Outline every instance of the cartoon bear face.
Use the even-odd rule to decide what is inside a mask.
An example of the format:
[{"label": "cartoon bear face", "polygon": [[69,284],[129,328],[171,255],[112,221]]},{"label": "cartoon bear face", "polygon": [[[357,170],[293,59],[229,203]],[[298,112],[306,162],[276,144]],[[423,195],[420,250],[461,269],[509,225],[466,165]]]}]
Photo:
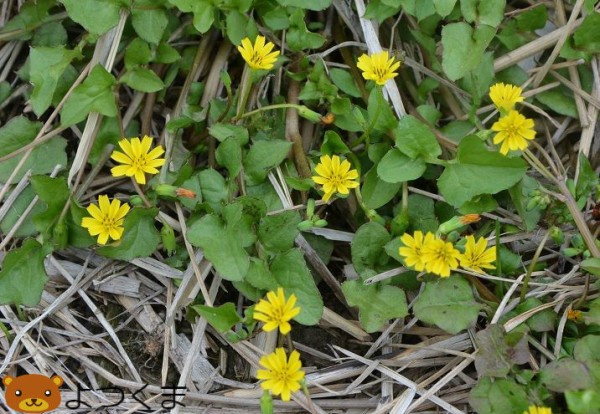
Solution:
[{"label": "cartoon bear face", "polygon": [[59,405],[61,401],[61,396],[58,388],[63,384],[62,378],[56,375],[51,378],[37,374],[28,374],[15,377],[7,376],[2,379],[5,386],[5,394],[6,404],[13,409],[25,413],[42,413],[56,409]]}]

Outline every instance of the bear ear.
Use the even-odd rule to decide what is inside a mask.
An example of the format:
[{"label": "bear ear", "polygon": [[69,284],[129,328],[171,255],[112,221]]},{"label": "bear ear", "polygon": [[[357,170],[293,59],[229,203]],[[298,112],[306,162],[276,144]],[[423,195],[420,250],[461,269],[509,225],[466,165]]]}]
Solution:
[{"label": "bear ear", "polygon": [[10,385],[13,382],[14,378],[10,376],[7,376],[3,378],[3,384],[6,386]]},{"label": "bear ear", "polygon": [[63,380],[60,376],[56,375],[54,375],[51,379],[54,384],[59,387],[63,384]]}]

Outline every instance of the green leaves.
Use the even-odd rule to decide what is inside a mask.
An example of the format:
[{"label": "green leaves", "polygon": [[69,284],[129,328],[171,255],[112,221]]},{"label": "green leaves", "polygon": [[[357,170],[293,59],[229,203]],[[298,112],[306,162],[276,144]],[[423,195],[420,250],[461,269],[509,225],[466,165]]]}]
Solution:
[{"label": "green leaves", "polygon": [[101,35],[108,31],[112,27],[116,26],[119,20],[120,6],[118,0],[60,0],[65,7],[70,18],[81,25],[92,34]]},{"label": "green leaves", "polygon": [[[290,17],[290,27],[287,36],[287,45],[291,51],[297,52],[306,49],[315,49],[320,47],[325,43],[325,38],[319,34],[308,31],[304,17],[304,9],[299,8],[294,11]],[[324,0],[309,0],[308,3],[317,2],[322,4]],[[302,2],[302,0],[283,0],[285,1]]]},{"label": "green leaves", "polygon": [[31,102],[34,112],[37,116],[41,116],[51,104],[53,96],[56,90],[59,79],[74,58],[81,54],[75,50],[69,50],[62,46],[58,47],[41,47],[31,48],[30,55],[30,78],[31,82],[34,86],[31,96]]},{"label": "green leaves", "polygon": [[168,18],[165,10],[157,7],[154,0],[137,0],[131,10],[131,22],[137,34],[144,40],[157,45],[161,39],[168,22]]},{"label": "green leaves", "polygon": [[481,25],[474,29],[469,24],[462,22],[448,24],[442,28],[442,41],[443,49],[442,64],[444,71],[450,80],[456,80],[462,78],[469,72],[478,66],[488,45],[489,45],[496,32],[496,28],[486,25]]},{"label": "green leaves", "polygon": [[188,238],[193,245],[203,248],[205,256],[214,266],[224,279],[235,281],[241,281],[247,273],[249,266],[249,255],[244,249],[245,245],[241,232],[247,237],[255,237],[249,231],[242,218],[242,204],[232,204],[223,208],[225,220],[213,214],[206,215],[189,227],[188,232]]},{"label": "green leaves", "polygon": [[433,132],[424,124],[416,118],[410,115],[406,115],[400,120],[394,132],[394,136],[397,148],[408,157],[413,158],[433,159],[439,156],[442,152],[439,144]]},{"label": "green leaves", "polygon": [[307,267],[301,252],[297,249],[292,249],[284,253],[277,256],[271,265],[271,272],[279,285],[284,288],[286,295],[295,294],[297,298],[297,304],[301,309],[300,314],[294,319],[300,323],[306,325],[314,325],[320,320],[323,312],[323,302],[319,291],[316,286],[312,276]]},{"label": "green leaves", "polygon": [[66,126],[75,124],[85,119],[90,112],[98,112],[105,116],[112,117],[116,116],[117,110],[113,88],[116,82],[114,77],[109,73],[100,65],[96,65],[83,83],[75,88],[67,100],[61,112],[61,125]]},{"label": "green leaves", "polygon": [[270,141],[258,141],[253,144],[244,158],[244,166],[245,172],[252,183],[258,183],[263,181],[267,175],[268,171],[272,168],[278,165],[285,159],[291,148],[291,142],[279,140],[272,140]]},{"label": "green leaves", "polygon": [[[67,165],[67,157],[65,152],[66,142],[63,138],[56,137],[33,149],[31,154],[12,182],[13,183],[21,179],[26,172],[31,168],[33,174],[46,174],[51,172],[55,166],[59,164],[65,166]],[[32,142],[35,137],[41,128],[41,124],[36,122],[32,122],[22,116],[18,116],[9,120],[0,130],[0,156],[4,156],[13,152]],[[6,183],[11,174],[21,159],[23,155],[21,154],[0,163],[0,182]]]},{"label": "green leaves", "polygon": [[147,68],[139,67],[135,67],[130,69],[120,78],[120,82],[124,83],[136,90],[143,92],[150,93],[159,91],[164,88],[164,83],[153,71]]},{"label": "green leaves", "polygon": [[452,275],[448,278],[443,278],[433,283],[427,283],[424,289],[414,303],[414,311],[416,316],[425,323],[433,324],[450,333],[455,334],[473,325],[477,318],[481,305],[475,301],[470,284],[462,277],[456,275]]},{"label": "green leaves", "polygon": [[204,318],[218,331],[222,333],[226,332],[236,324],[242,320],[237,313],[235,305],[230,302],[229,302],[217,307],[212,307],[204,305],[194,305],[190,307]]},{"label": "green leaves", "polygon": [[355,269],[359,275],[368,269],[375,269],[388,260],[383,250],[385,245],[390,241],[391,237],[385,228],[380,224],[373,222],[365,224],[359,228],[354,237],[351,244],[352,262]]},{"label": "green leaves", "polygon": [[501,325],[495,324],[489,326],[484,330],[477,333],[475,340],[479,351],[476,356],[475,365],[479,377],[489,376],[498,377],[506,377],[515,364],[523,364],[528,362],[529,354],[527,343],[527,337],[522,333],[516,333],[506,334]]},{"label": "green leaves", "polygon": [[426,162],[419,158],[413,159],[406,156],[398,149],[392,149],[385,155],[377,167],[377,175],[384,181],[388,183],[400,183],[405,181],[414,180],[422,176],[426,169]]},{"label": "green leaves", "polygon": [[0,304],[5,305],[13,304],[18,306],[23,305],[32,307],[38,305],[47,279],[43,263],[45,255],[41,245],[32,239],[27,239],[20,248],[14,249],[8,252],[4,260],[2,269],[0,272]]},{"label": "green leaves", "polygon": [[600,14],[596,13],[591,13],[585,17],[583,22],[579,28],[574,32],[573,37],[576,48],[586,52],[595,54],[600,52],[600,34],[597,28],[600,23]]},{"label": "green leaves", "polygon": [[498,379],[482,378],[476,386],[471,391],[469,397],[469,402],[478,414],[522,414],[527,411],[529,405],[526,391],[523,386],[519,385],[512,380],[508,379]]},{"label": "green leaves", "polygon": [[349,304],[359,308],[359,317],[361,324],[366,331],[370,333],[379,330],[389,319],[401,318],[409,314],[404,291],[394,286],[373,284],[374,285],[366,285],[361,281],[348,281],[343,283],[342,290]]},{"label": "green leaves", "polygon": [[467,22],[472,23],[482,24],[494,27],[498,27],[502,21],[506,4],[506,0],[461,0],[460,3],[462,15]]},{"label": "green leaves", "polygon": [[193,26],[201,33],[206,33],[210,28],[214,21],[216,11],[211,2],[204,0],[169,0],[169,2],[183,12],[193,12]]},{"label": "green leaves", "polygon": [[510,187],[516,183],[526,174],[526,164],[522,159],[506,157],[497,152],[488,151],[483,143],[475,136],[467,136],[461,142],[458,148],[457,158],[448,165],[438,181],[438,186],[441,193],[449,203],[457,208],[474,197],[481,194],[495,194]]},{"label": "green leaves", "polygon": [[280,5],[285,7],[290,6],[312,10],[318,11],[323,10],[330,6],[333,0],[277,0]]},{"label": "green leaves", "polygon": [[283,252],[289,250],[293,245],[295,239],[299,233],[297,226],[301,220],[299,214],[295,211],[285,211],[284,213],[264,217],[260,222],[258,233],[259,240],[267,251],[278,252]]},{"label": "green leaves", "polygon": [[125,218],[124,225],[124,230],[122,238],[112,246],[106,246],[98,249],[99,254],[116,259],[127,261],[140,257],[148,257],[156,250],[161,239],[160,234],[153,223],[158,212],[157,208],[143,208],[137,207],[130,210]]}]

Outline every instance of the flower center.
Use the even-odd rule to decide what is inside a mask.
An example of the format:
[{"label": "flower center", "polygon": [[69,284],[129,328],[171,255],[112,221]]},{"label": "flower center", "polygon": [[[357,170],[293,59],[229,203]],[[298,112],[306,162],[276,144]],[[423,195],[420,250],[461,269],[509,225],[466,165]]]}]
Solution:
[{"label": "flower center", "polygon": [[262,60],[262,57],[258,50],[254,50],[251,59],[251,61],[256,64],[260,64]]},{"label": "flower center", "polygon": [[109,229],[114,228],[116,224],[116,220],[114,218],[110,217],[104,217],[102,221],[102,225],[106,228]]},{"label": "flower center", "polygon": [[284,323],[283,312],[283,308],[279,306],[274,306],[272,310],[272,316],[275,321],[279,324],[281,324],[283,321]]},{"label": "flower center", "polygon": [[336,173],[333,173],[329,178],[330,181],[333,187],[338,187],[343,183],[344,179],[345,178]]},{"label": "flower center", "polygon": [[144,168],[146,165],[146,158],[142,156],[138,156],[140,157],[135,157],[132,159],[133,163],[133,166],[136,168]]}]

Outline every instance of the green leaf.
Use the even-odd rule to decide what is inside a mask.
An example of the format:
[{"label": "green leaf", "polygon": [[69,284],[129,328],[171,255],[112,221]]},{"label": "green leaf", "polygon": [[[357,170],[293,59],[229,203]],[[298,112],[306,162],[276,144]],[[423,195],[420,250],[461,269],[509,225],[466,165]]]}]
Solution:
[{"label": "green leaf", "polygon": [[574,391],[584,389],[590,387],[593,381],[589,370],[584,363],[575,360],[570,358],[565,358],[558,360],[552,361],[542,369],[540,377],[542,382],[549,390],[557,392]]},{"label": "green leaf", "polygon": [[541,29],[545,26],[548,17],[547,8],[544,4],[539,4],[530,9],[519,14],[515,18],[518,29],[522,32],[530,32],[536,30]]},{"label": "green leaf", "polygon": [[207,320],[210,325],[214,327],[218,331],[223,333],[231,329],[236,324],[242,320],[237,313],[235,304],[228,302],[218,307],[214,307],[203,305],[194,305],[190,307]]},{"label": "green leaf", "polygon": [[425,233],[430,232],[436,232],[440,224],[436,216],[434,203],[431,198],[417,194],[410,194],[408,201],[408,209],[410,220],[411,228],[415,230],[420,230]]},{"label": "green leaf", "polygon": [[574,348],[573,355],[575,359],[581,362],[600,362],[600,355],[597,353],[600,348],[600,336],[596,335],[587,335],[577,341]]},{"label": "green leaf", "polygon": [[203,248],[205,257],[209,260],[224,279],[234,281],[239,281],[243,279],[249,269],[249,257],[244,247],[244,242],[240,234],[248,232],[242,220],[242,204],[232,204],[225,207],[223,211],[230,215],[230,220],[226,221],[213,214],[206,215],[189,227],[187,236],[193,245]]},{"label": "green leaf", "polygon": [[566,92],[557,89],[553,89],[537,94],[535,98],[540,102],[559,114],[569,116],[573,118],[578,118],[578,114],[575,102],[572,96]]},{"label": "green leaf", "polygon": [[[20,193],[0,223],[0,229],[3,234],[7,234],[13,227],[25,212],[31,202],[36,195],[32,187],[27,187]],[[37,203],[29,213],[20,226],[14,234],[14,237],[21,237],[32,236],[38,233],[33,222],[30,218],[35,215],[43,211],[44,207],[42,203]]]},{"label": "green leaf", "polygon": [[244,281],[247,282],[257,289],[275,291],[277,288],[277,281],[272,274],[265,261],[265,260],[252,257],[250,259],[250,265]]},{"label": "green leaf", "polygon": [[65,7],[70,18],[81,25],[92,34],[101,35],[108,31],[112,27],[116,26],[119,20],[120,9],[121,7],[118,1],[112,0],[60,0]]},{"label": "green leaf", "polygon": [[365,179],[361,191],[364,202],[367,208],[374,209],[381,207],[389,202],[397,193],[401,186],[401,183],[388,183],[378,178],[376,166],[365,175]]},{"label": "green leaf", "polygon": [[387,258],[384,252],[384,246],[390,241],[391,237],[385,228],[380,224],[374,222],[370,222],[361,226],[356,233],[351,243],[352,262],[356,271],[360,276],[366,269],[371,269],[375,270],[380,264],[385,264]]},{"label": "green leaf", "polygon": [[41,245],[31,238],[24,241],[21,247],[10,251],[6,254],[0,274],[0,304],[5,305],[13,304],[18,306],[23,305],[31,307],[35,307],[39,304],[45,284],[48,279],[44,267],[44,260],[45,254]]},{"label": "green leaf", "polygon": [[435,6],[436,13],[442,17],[446,17],[447,16],[452,12],[457,1],[458,0],[433,0],[434,8]]},{"label": "green leaf", "polygon": [[[290,27],[286,37],[287,45],[290,50],[294,52],[298,52],[307,49],[316,49],[322,46],[325,42],[325,38],[319,34],[308,31],[305,21],[304,11],[302,8],[298,8],[290,15]],[[290,1],[298,1],[302,2],[304,0],[287,0]],[[320,1],[318,0],[309,0],[308,3],[311,1]]]},{"label": "green leaf", "polygon": [[262,245],[267,251],[274,252],[283,252],[288,250],[293,247],[294,241],[299,233],[297,226],[301,220],[300,215],[295,211],[286,211],[280,214],[267,216],[260,221],[258,232],[258,238]]},{"label": "green leaf", "polygon": [[468,23],[473,23],[482,24],[494,27],[498,27],[503,20],[504,10],[506,6],[506,0],[461,0],[460,2],[462,15]]},{"label": "green leaf", "polygon": [[90,112],[96,112],[109,117],[113,117],[117,115],[117,110],[113,88],[116,82],[114,77],[101,65],[96,65],[82,84],[76,87],[65,103],[61,113],[61,122],[62,126],[69,126],[77,123],[85,119]]},{"label": "green leaf", "polygon": [[584,316],[584,320],[587,325],[595,324],[600,325],[600,298],[593,300],[589,305],[589,310],[583,314]]},{"label": "green leaf", "polygon": [[377,166],[377,175],[384,181],[388,183],[399,183],[417,179],[421,177],[427,168],[425,161],[422,158],[412,159],[403,154],[400,150],[393,148],[383,158]]},{"label": "green leaf", "polygon": [[126,73],[120,78],[120,82],[126,84],[132,88],[141,92],[152,93],[162,90],[165,86],[162,80],[151,69],[140,67],[135,67],[126,71]]},{"label": "green leaf", "polygon": [[325,132],[323,143],[321,147],[321,153],[325,155],[335,155],[347,154],[351,152],[340,136],[334,131],[329,130]]},{"label": "green leaf", "polygon": [[126,69],[137,67],[136,66],[148,64],[152,58],[152,53],[148,44],[148,43],[139,38],[135,38],[126,48],[124,57]]},{"label": "green leaf", "polygon": [[78,51],[65,49],[62,45],[59,47],[41,47],[31,48],[29,69],[30,73],[30,80],[34,87],[31,96],[31,103],[35,114],[39,117],[49,108],[59,80],[63,73],[74,58],[80,55]]},{"label": "green leaf", "polygon": [[347,71],[342,69],[336,68],[332,68],[329,72],[331,79],[336,86],[345,93],[353,97],[360,98],[361,94],[360,90],[351,74]]},{"label": "green leaf", "polygon": [[[546,309],[538,312],[527,320],[526,323],[533,332],[545,332],[553,330],[556,322],[556,313],[551,309]],[[520,314],[544,304],[538,298],[528,298],[515,309],[518,314]]]},{"label": "green leaf", "polygon": [[78,205],[76,201],[72,201],[69,210],[69,214],[67,215],[68,239],[69,244],[74,247],[85,248],[94,245],[96,241],[89,233],[86,229],[81,226],[81,224],[83,217],[90,216],[86,209]]},{"label": "green leaf", "polygon": [[437,158],[441,153],[441,148],[435,136],[429,128],[415,117],[408,115],[402,118],[393,132],[397,148],[411,158],[424,158],[422,159]]},{"label": "green leaf", "polygon": [[450,333],[455,334],[470,327],[476,322],[481,305],[476,302],[473,296],[472,289],[468,281],[461,277],[456,275],[452,275],[448,278],[443,278],[433,283],[427,283],[424,289],[414,303],[414,312],[416,317],[426,323],[433,324]]},{"label": "green leaf", "polygon": [[278,7],[274,1],[265,2],[257,3],[255,7],[259,10],[259,14],[267,27],[273,31],[282,30],[288,29],[290,24],[289,16],[285,8]]},{"label": "green leaf", "polygon": [[567,391],[564,393],[568,408],[569,408],[569,412],[576,414],[600,414],[600,391],[589,389],[588,390],[576,391]]},{"label": "green leaf", "polygon": [[271,265],[271,272],[280,286],[284,288],[286,295],[295,294],[297,298],[297,304],[301,309],[300,314],[293,319],[304,325],[314,325],[318,323],[322,316],[323,310],[323,302],[320,293],[306,264],[301,252],[297,249],[291,249],[285,253],[278,255],[273,261]]},{"label": "green leaf", "polygon": [[210,205],[213,210],[220,212],[224,203],[228,200],[228,195],[227,184],[223,176],[213,169],[206,169],[201,171],[198,175],[200,182],[202,197],[202,199]]},{"label": "green leaf", "polygon": [[48,17],[48,10],[56,5],[55,0],[39,0],[35,1],[31,0],[23,3],[19,9],[19,13],[4,25],[0,31],[0,33],[7,35],[3,40],[14,40],[12,39],[28,40],[31,36],[31,31],[40,26]]},{"label": "green leaf", "polygon": [[268,171],[272,168],[278,165],[285,159],[291,148],[292,142],[280,140],[271,140],[269,141],[258,141],[253,144],[244,158],[244,169],[247,176],[252,183],[258,183],[263,181],[267,175]]},{"label": "green leaf", "polygon": [[[444,71],[451,80],[456,80],[462,78],[469,72],[478,66],[483,56],[484,51],[493,38],[496,32],[495,28],[484,24],[479,26],[474,30],[469,24],[462,22],[448,24],[442,28],[442,41],[443,49],[442,64]],[[455,46],[460,44],[460,48]]]},{"label": "green leaf", "polygon": [[361,281],[347,281],[342,284],[342,290],[347,300],[349,305],[359,307],[359,319],[362,326],[369,333],[377,331],[382,328],[387,321],[391,319],[402,318],[409,314],[404,291],[397,287],[388,285],[382,285],[378,284],[366,285]]},{"label": "green leaf", "polygon": [[276,0],[280,5],[284,7],[290,6],[305,9],[318,11],[320,10],[324,10],[332,4],[332,0]]},{"label": "green leaf", "polygon": [[510,187],[516,183],[526,174],[526,164],[521,158],[509,158],[497,152],[488,151],[484,143],[475,136],[467,136],[461,142],[458,148],[457,158],[447,166],[438,181],[438,186],[441,193],[449,203],[458,208],[465,202],[480,194],[495,194]]},{"label": "green leaf", "polygon": [[[33,174],[46,174],[51,172],[56,165],[67,166],[67,157],[65,152],[66,142],[62,137],[56,137],[34,148],[32,152],[11,183],[18,182],[26,173],[30,168]],[[22,116],[17,116],[9,120],[5,125],[0,128],[0,156],[4,156],[13,152],[32,142],[41,128],[41,124],[37,122],[32,122]],[[21,154],[0,163],[0,182],[7,183],[8,179],[23,156]]]},{"label": "green leaf", "polygon": [[159,43],[168,24],[168,19],[167,14],[164,9],[153,7],[152,8],[150,3],[147,5],[140,4],[137,0],[131,11],[132,24],[137,34],[144,40],[150,43],[157,44]]},{"label": "green leaf", "polygon": [[391,130],[397,126],[398,122],[396,117],[392,111],[390,105],[384,100],[381,88],[373,88],[369,96],[368,101],[367,109],[369,124],[371,131],[377,131],[386,132]]},{"label": "green leaf", "polygon": [[581,267],[586,271],[594,275],[599,276],[600,276],[600,258],[590,258],[583,260],[581,263]]},{"label": "green leaf", "polygon": [[600,25],[600,13],[591,13],[585,17],[583,22],[573,34],[574,42],[576,47],[589,53],[600,53],[600,34],[597,27]]},{"label": "green leaf", "polygon": [[599,183],[599,178],[592,167],[589,160],[582,154],[580,154],[579,159],[579,174],[576,185],[576,189],[575,194],[577,199],[582,198],[587,199],[591,195],[592,195]]},{"label": "green leaf", "polygon": [[227,13],[226,20],[226,27],[227,35],[232,44],[237,45],[241,44],[241,40],[247,36],[247,32],[246,28],[250,20],[245,14],[240,12],[236,10],[232,10]]},{"label": "green leaf", "polygon": [[160,235],[154,224],[155,218],[158,213],[157,208],[144,208],[136,207],[131,209],[125,218],[123,236],[118,242],[110,246],[105,246],[98,249],[98,253],[107,257],[127,261],[141,257],[148,257],[155,252],[161,240]]},{"label": "green leaf", "polygon": [[182,58],[178,51],[167,43],[160,43],[156,50],[156,55],[154,61],[157,63],[162,63],[166,64],[173,63]]},{"label": "green leaf", "polygon": [[475,361],[475,366],[479,377],[506,377],[509,373],[515,364],[522,364],[528,362],[529,352],[527,344],[527,338],[524,334],[514,345],[509,343],[507,336],[501,325],[495,324],[488,326],[485,330],[479,331],[476,335],[475,340],[478,350]]},{"label": "green leaf", "polygon": [[238,140],[240,145],[244,145],[248,143],[249,135],[247,128],[237,125],[218,123],[211,126],[209,130],[210,135],[217,139],[217,140],[221,142],[225,141],[228,137],[234,137]]},{"label": "green leaf", "polygon": [[66,45],[68,41],[68,36],[66,30],[60,21],[51,21],[40,26],[34,33],[33,39],[31,41],[31,45],[34,47],[48,47],[52,48]]},{"label": "green leaf", "polygon": [[228,137],[217,148],[215,155],[216,161],[227,169],[231,177],[237,177],[242,168],[242,151],[241,147],[242,145],[237,137]]},{"label": "green leaf", "polygon": [[510,379],[494,379],[483,377],[471,391],[469,395],[469,402],[478,414],[522,414],[528,410],[529,403],[527,393],[523,386],[519,385]]},{"label": "green leaf", "polygon": [[201,33],[205,33],[210,29],[214,21],[216,11],[211,2],[203,0],[170,0],[168,1],[183,12],[192,12],[194,16],[193,19],[193,26]]},{"label": "green leaf", "polygon": [[45,211],[33,215],[33,221],[38,231],[43,234],[48,235],[58,219],[66,203],[70,196],[70,193],[65,178],[53,178],[42,175],[31,176],[31,183],[40,200],[47,205]]}]

